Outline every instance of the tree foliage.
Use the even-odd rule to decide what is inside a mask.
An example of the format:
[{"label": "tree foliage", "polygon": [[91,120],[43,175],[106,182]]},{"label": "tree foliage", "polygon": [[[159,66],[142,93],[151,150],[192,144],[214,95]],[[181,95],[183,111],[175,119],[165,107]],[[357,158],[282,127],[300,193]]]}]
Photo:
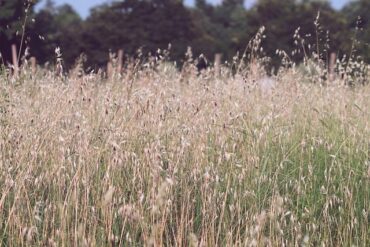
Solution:
[{"label": "tree foliage", "polygon": [[58,7],[56,7],[50,0],[47,5],[35,15],[35,20],[34,27],[32,31],[32,38],[30,44],[30,51],[33,56],[37,57],[40,63],[50,62],[54,60],[54,52],[57,47],[61,47],[65,64],[72,65],[77,57],[79,56],[82,51],[81,46],[81,39],[80,32],[82,28],[82,19],[72,7],[66,4]]},{"label": "tree foliage", "polygon": [[133,54],[141,47],[144,53],[154,52],[158,49],[164,49],[171,43],[173,48],[172,52],[173,58],[178,58],[184,54],[186,50],[186,46],[194,40],[196,31],[190,14],[181,1],[171,0],[157,0],[147,1],[128,0],[120,2],[115,2],[97,7],[92,12],[85,22],[82,38],[84,45],[84,52],[88,55],[88,59],[99,65],[103,65],[107,58],[107,50],[115,51],[122,48],[129,54]]},{"label": "tree foliage", "polygon": [[22,43],[22,34],[24,34],[23,38],[24,38],[23,42],[28,44],[29,38],[29,32],[25,27],[32,27],[33,25],[31,21],[33,14],[33,6],[38,1],[10,0],[0,0],[0,53],[4,61],[9,61],[11,56],[10,46],[15,43]]},{"label": "tree foliage", "polygon": [[[194,55],[204,54],[208,59],[212,59],[215,53],[222,53],[225,60],[231,60],[237,51],[243,52],[247,44],[261,26],[266,26],[265,37],[263,44],[263,54],[271,58],[271,66],[279,67],[279,59],[276,54],[276,49],[283,50],[292,55],[291,59],[298,62],[303,60],[304,54],[291,52],[298,46],[294,34],[298,28],[301,38],[305,40],[304,48],[313,53],[319,52],[323,59],[332,51],[341,56],[351,53],[361,54],[365,61],[370,62],[370,30],[369,26],[370,0],[351,1],[340,11],[336,10],[326,1],[302,0],[259,0],[251,9],[246,9],[243,0],[224,0],[218,5],[213,5],[205,0],[195,0],[194,7],[185,7],[182,0],[132,0],[114,1],[98,6],[92,10],[89,16],[83,21],[70,5],[55,6],[52,0],[48,0],[44,8],[35,13],[31,4],[28,14],[25,42],[34,56],[42,63],[54,61],[54,49],[61,46],[64,61],[67,66],[72,66],[81,52],[87,55],[89,65],[104,66],[108,58],[108,51],[116,52],[120,48],[128,55],[134,55],[140,48],[144,54],[168,47],[168,43],[172,45],[171,59],[181,61],[188,46],[192,46]],[[0,51],[6,62],[10,57],[10,47],[12,43],[20,44],[20,35],[25,17],[25,10],[28,4],[35,1],[14,0],[10,1],[0,0]],[[319,14],[318,22],[314,22]],[[363,17],[359,21],[358,16]]]}]

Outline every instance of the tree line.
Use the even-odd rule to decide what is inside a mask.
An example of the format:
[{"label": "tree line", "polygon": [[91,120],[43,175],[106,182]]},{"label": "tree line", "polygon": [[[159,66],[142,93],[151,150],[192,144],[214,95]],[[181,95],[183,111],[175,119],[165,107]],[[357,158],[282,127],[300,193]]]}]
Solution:
[{"label": "tree line", "polygon": [[139,49],[142,54],[155,54],[158,49],[167,49],[171,43],[170,59],[182,63],[187,47],[191,47],[194,55],[202,54],[211,61],[215,53],[222,53],[224,61],[231,61],[238,52],[243,53],[249,43],[255,36],[262,25],[266,28],[261,36],[259,53],[268,58],[273,66],[279,66],[280,61],[276,50],[284,51],[294,61],[301,61],[305,54],[294,50],[299,46],[304,50],[321,51],[324,60],[326,54],[335,53],[341,58],[355,55],[366,62],[370,63],[370,0],[359,0],[350,2],[340,10],[335,10],[328,1],[300,0],[260,0],[250,8],[246,9],[243,0],[224,0],[218,5],[213,5],[204,0],[196,0],[194,6],[190,7],[185,6],[182,0],[135,0],[113,1],[93,8],[86,19],[82,19],[76,11],[69,5],[56,6],[52,0],[48,0],[41,10],[35,11],[36,0],[0,0],[0,42],[1,62],[5,64],[11,60],[11,44],[15,44],[22,49],[20,53],[36,57],[39,64],[43,65],[55,62],[55,49],[60,46],[65,67],[70,68],[82,54],[88,66],[93,69],[106,65],[109,51],[115,52],[122,48],[127,56],[137,55]]}]

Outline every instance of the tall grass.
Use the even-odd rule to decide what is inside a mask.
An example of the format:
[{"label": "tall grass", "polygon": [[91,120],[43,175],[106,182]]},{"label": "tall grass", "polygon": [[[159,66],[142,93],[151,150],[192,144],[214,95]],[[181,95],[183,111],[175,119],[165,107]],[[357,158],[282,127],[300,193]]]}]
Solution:
[{"label": "tall grass", "polygon": [[178,72],[169,63],[159,63],[154,70],[151,66],[129,66],[123,75],[115,75],[107,80],[96,74],[79,76],[71,74],[68,78],[56,76],[51,72],[40,70],[36,76],[25,70],[15,80],[2,73],[0,87],[0,246],[9,246],[265,246],[370,246],[369,214],[370,206],[370,86],[349,88],[339,80],[330,82],[325,86],[304,82],[307,75],[294,68],[287,69],[274,78],[275,83],[269,91],[259,86],[257,74],[240,73],[232,77],[227,68],[221,68],[221,75],[215,76],[212,69],[197,75],[195,71]]}]

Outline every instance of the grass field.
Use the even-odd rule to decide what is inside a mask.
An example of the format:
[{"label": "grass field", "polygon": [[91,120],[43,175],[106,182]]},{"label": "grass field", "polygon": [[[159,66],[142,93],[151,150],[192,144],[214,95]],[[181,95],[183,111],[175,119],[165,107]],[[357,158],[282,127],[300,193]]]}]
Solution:
[{"label": "grass field", "polygon": [[215,76],[211,69],[198,75],[190,71],[180,72],[165,63],[155,68],[132,68],[107,80],[96,74],[80,76],[74,74],[62,79],[51,72],[40,70],[33,76],[29,70],[23,70],[18,79],[11,78],[3,72],[0,76],[0,246],[345,246],[370,246],[370,86],[347,87],[341,80],[328,81],[324,86],[307,81],[306,75],[297,69],[288,69],[273,78],[274,84],[270,88],[260,87],[260,74],[239,73],[232,77],[227,68],[222,69],[220,76]]}]

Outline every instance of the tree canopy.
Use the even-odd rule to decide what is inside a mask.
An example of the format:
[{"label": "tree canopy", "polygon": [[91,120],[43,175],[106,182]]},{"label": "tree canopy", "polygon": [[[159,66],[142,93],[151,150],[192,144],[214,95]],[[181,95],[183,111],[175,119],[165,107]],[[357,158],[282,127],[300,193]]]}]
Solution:
[{"label": "tree canopy", "polygon": [[[261,0],[249,9],[245,8],[244,0],[224,0],[218,5],[213,5],[205,0],[196,0],[194,7],[188,7],[180,0],[132,0],[114,1],[95,7],[84,21],[70,5],[55,6],[52,0],[48,0],[46,5],[36,13],[34,8],[36,1],[13,0],[13,1],[0,0],[0,51],[5,62],[10,59],[10,45],[14,43],[29,47],[31,53],[41,64],[54,61],[54,51],[57,46],[61,48],[66,66],[72,66],[81,53],[85,54],[89,65],[96,66],[104,66],[108,59],[108,52],[123,49],[126,55],[134,55],[140,48],[144,54],[166,48],[171,44],[171,59],[181,61],[188,46],[192,46],[194,55],[203,54],[210,59],[217,53],[222,53],[225,60],[231,60],[237,51],[242,52],[261,26],[265,27],[265,37],[262,43],[264,55],[270,57],[273,66],[279,65],[276,53],[276,48],[291,53],[297,43],[294,36],[298,29],[307,49],[320,50],[322,54],[334,52],[341,56],[354,51],[366,61],[370,63],[370,31],[369,26],[370,0],[351,1],[341,10],[334,9],[327,1],[299,0]],[[300,53],[293,53],[292,60],[301,61],[304,55]],[[26,28],[23,33],[24,23]]]},{"label": "tree canopy", "polygon": [[[10,60],[11,54],[10,50],[10,46],[15,43],[21,43],[23,37],[23,41],[26,45],[29,40],[29,30],[25,28],[34,26],[31,21],[33,14],[34,16],[33,8],[34,4],[38,1],[11,0],[13,1],[0,0],[0,53],[4,61]],[[30,18],[26,18],[27,15]]]}]

